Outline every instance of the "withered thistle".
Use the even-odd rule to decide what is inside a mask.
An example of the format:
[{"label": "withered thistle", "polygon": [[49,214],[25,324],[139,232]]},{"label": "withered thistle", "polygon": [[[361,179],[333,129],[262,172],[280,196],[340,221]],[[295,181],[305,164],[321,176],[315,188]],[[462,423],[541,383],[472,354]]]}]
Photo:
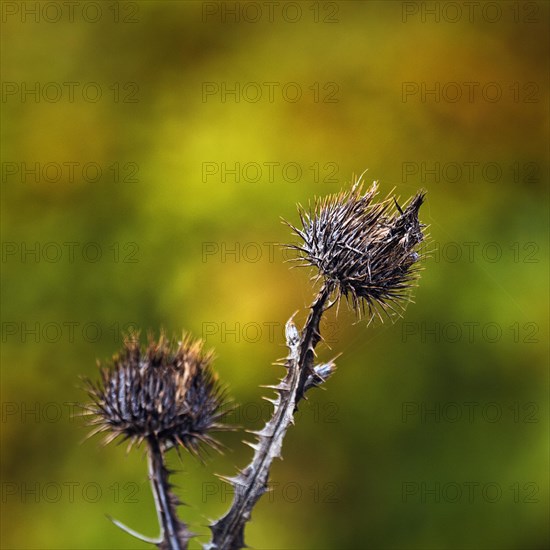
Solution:
[{"label": "withered thistle", "polygon": [[[402,207],[392,197],[376,203],[377,184],[363,193],[360,177],[350,190],[316,200],[308,210],[300,207],[301,228],[290,225],[303,242],[288,246],[299,251],[299,262],[317,268],[316,278],[323,282],[301,331],[290,318],[286,325],[287,356],[279,363],[286,370],[277,385],[268,386],[276,392],[272,417],[259,432],[254,432],[255,441],[247,443],[255,450],[250,463],[233,477],[218,476],[233,487],[232,503],[224,516],[211,523],[212,540],[203,546],[204,550],[237,550],[245,546],[244,531],[256,503],[267,490],[269,474],[273,459],[281,457],[283,440],[301,401],[309,390],[324,383],[335,371],[334,361],[317,363],[316,348],[321,340],[320,324],[323,313],[344,297],[358,315],[368,310],[370,319],[401,313],[410,296],[410,291],[418,276],[420,255],[418,248],[425,236],[418,216],[425,194],[420,191]],[[172,446],[183,447],[198,455],[202,444],[218,447],[210,432],[221,427],[223,395],[210,368],[211,355],[202,351],[201,344],[185,339],[176,346],[162,336],[158,342],[150,340],[148,348],[143,350],[135,340],[128,339],[121,353],[113,359],[113,365],[103,369],[101,382],[88,384],[88,391],[93,403],[86,408],[97,432],[106,432],[105,442],[119,438],[134,443],[148,442],[150,475],[161,526],[161,535],[156,539],[148,539],[115,522],[132,534],[166,549],[177,550],[186,549],[191,535],[176,513],[178,500],[172,493],[163,459],[163,452]]]},{"label": "withered thistle", "polygon": [[424,193],[418,193],[403,210],[396,201],[387,199],[378,204],[373,201],[377,191],[376,183],[363,195],[360,177],[351,190],[317,200],[309,211],[299,208],[302,225],[301,229],[291,226],[304,243],[290,246],[300,252],[302,261],[317,268],[323,284],[310,308],[310,312],[301,333],[290,318],[286,326],[286,336],[289,353],[282,364],[287,370],[278,385],[272,387],[276,393],[272,418],[256,434],[256,441],[248,444],[255,450],[251,462],[234,477],[224,479],[234,487],[233,501],[227,513],[210,526],[214,537],[204,550],[237,550],[245,546],[244,535],[245,524],[250,518],[253,507],[267,488],[269,472],[273,459],[281,457],[283,439],[294,418],[299,403],[309,389],[322,384],[334,373],[334,361],[316,364],[316,346],[321,340],[320,323],[323,313],[344,295],[358,314],[367,306],[371,318],[381,310],[387,313],[398,313],[409,296],[409,291],[417,276],[419,255],[416,248],[423,239],[423,226],[418,219],[418,212],[424,198]]},{"label": "withered thistle", "polygon": [[161,548],[177,549],[186,547],[191,534],[177,516],[176,509],[180,501],[173,493],[168,478],[170,473],[164,465],[164,452],[171,447],[182,447],[199,456],[206,445],[219,449],[218,443],[211,435],[212,431],[225,429],[220,422],[224,414],[224,395],[211,368],[212,352],[204,352],[202,342],[185,337],[179,342],[168,340],[163,333],[157,341],[150,335],[147,347],[141,347],[138,334],[125,337],[123,350],[112,358],[112,364],[102,367],[100,382],[87,381],[87,391],[92,402],[85,406],[85,413],[94,429],[90,435],[105,433],[104,444],[116,440],[129,442],[129,449],[135,444],[147,443],[148,449],[150,478],[161,526],[161,536],[156,539],[143,537],[113,519],[116,524],[140,539],[155,543]]},{"label": "withered thistle", "polygon": [[87,407],[91,425],[97,426],[91,434],[107,432],[103,442],[108,443],[118,438],[139,444],[144,440],[153,438],[163,447],[181,446],[195,454],[200,454],[201,443],[217,448],[218,444],[209,433],[224,426],[219,422],[222,417],[223,393],[211,368],[213,352],[203,352],[201,340],[193,341],[188,337],[177,343],[169,340],[162,334],[157,342],[150,336],[148,347],[142,348],[137,335],[126,337],[122,351],[113,357],[112,364],[101,369],[101,379],[98,383],[88,382],[88,392],[93,402]]},{"label": "withered thistle", "polygon": [[318,278],[322,278],[330,291],[336,291],[337,297],[344,296],[358,314],[364,312],[366,304],[371,319],[375,315],[400,313],[410,297],[410,291],[417,277],[419,254],[417,250],[424,237],[422,231],[425,226],[419,222],[418,215],[425,193],[418,192],[402,210],[396,199],[388,198],[378,203],[374,200],[378,190],[376,182],[364,193],[359,179],[350,190],[316,200],[308,210],[298,207],[302,224],[301,229],[290,224],[303,243],[288,245],[299,252],[298,262],[318,268]]}]

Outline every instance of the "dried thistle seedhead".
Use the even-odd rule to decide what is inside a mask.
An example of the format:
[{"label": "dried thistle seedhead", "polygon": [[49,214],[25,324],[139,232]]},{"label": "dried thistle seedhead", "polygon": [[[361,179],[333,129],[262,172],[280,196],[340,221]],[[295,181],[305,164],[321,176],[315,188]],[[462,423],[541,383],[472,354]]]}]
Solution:
[{"label": "dried thistle seedhead", "polygon": [[418,219],[419,209],[424,200],[425,192],[418,192],[402,210],[395,199],[389,197],[380,202],[373,202],[378,190],[376,181],[367,192],[363,192],[360,178],[350,190],[316,200],[309,210],[299,207],[302,229],[291,226],[304,243],[288,247],[299,251],[299,261],[306,265],[315,266],[330,289],[337,292],[337,298],[344,296],[359,316],[367,306],[371,320],[375,313],[382,320],[381,311],[390,316],[394,313],[400,314],[410,297],[410,291],[418,276],[420,255],[417,248],[424,238],[423,226]]},{"label": "dried thistle seedhead", "polygon": [[224,415],[224,395],[211,368],[212,353],[203,351],[201,340],[193,341],[187,336],[181,342],[169,341],[163,333],[156,342],[151,335],[147,347],[141,347],[137,334],[126,337],[122,351],[113,357],[112,364],[101,368],[101,378],[97,384],[88,380],[86,390],[92,401],[85,409],[90,417],[89,424],[96,426],[91,435],[106,432],[105,445],[119,437],[139,445],[145,439],[153,438],[163,448],[181,445],[195,454],[199,454],[201,442],[219,449],[216,440],[211,437],[210,431],[224,429],[220,421]]}]

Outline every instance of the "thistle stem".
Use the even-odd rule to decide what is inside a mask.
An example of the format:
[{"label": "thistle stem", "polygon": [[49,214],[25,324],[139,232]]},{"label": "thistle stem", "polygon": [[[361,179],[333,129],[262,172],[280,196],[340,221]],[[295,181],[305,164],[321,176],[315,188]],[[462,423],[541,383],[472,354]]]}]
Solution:
[{"label": "thistle stem", "polygon": [[321,338],[320,331],[320,321],[332,289],[326,284],[321,290],[312,306],[301,336],[291,320],[287,323],[287,344],[289,348],[289,355],[286,362],[287,374],[275,389],[279,395],[274,403],[275,407],[271,418],[260,432],[256,432],[259,442],[251,444],[255,452],[251,462],[237,477],[225,479],[233,485],[235,491],[232,504],[227,514],[211,526],[213,536],[212,541],[204,546],[204,550],[237,550],[244,547],[244,526],[251,516],[252,509],[261,496],[266,492],[270,468],[274,458],[280,458],[283,440],[290,425],[294,423],[293,416],[297,409],[297,405],[309,387],[308,382],[317,377],[321,383],[331,372],[333,365],[323,366],[328,374],[324,377],[317,375],[314,369],[314,350]]},{"label": "thistle stem", "polygon": [[304,396],[307,378],[313,373],[314,353],[314,349],[321,339],[320,328],[320,323],[323,313],[327,309],[326,304],[331,293],[331,287],[326,283],[322,288],[311,307],[309,314],[304,327],[300,344],[300,354],[298,362],[299,381],[296,398],[296,406]]},{"label": "thistle stem", "polygon": [[172,494],[170,485],[168,480],[169,474],[164,463],[164,455],[163,450],[158,441],[155,437],[151,437],[147,440],[149,447],[148,459],[149,473],[149,477],[157,511],[161,532],[161,537],[162,541],[158,546],[164,550],[184,550],[188,547],[186,537],[182,537],[182,526],[185,533],[186,529],[184,524],[178,519],[176,511],[176,502]]}]

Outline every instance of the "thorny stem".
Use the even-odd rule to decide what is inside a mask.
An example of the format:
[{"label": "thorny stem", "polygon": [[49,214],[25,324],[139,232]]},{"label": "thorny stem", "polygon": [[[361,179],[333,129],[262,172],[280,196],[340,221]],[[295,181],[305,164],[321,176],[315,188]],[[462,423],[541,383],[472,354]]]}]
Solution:
[{"label": "thorny stem", "polygon": [[312,306],[307,320],[304,327],[302,337],[300,343],[300,353],[298,366],[298,370],[300,374],[299,384],[297,389],[296,404],[304,397],[306,382],[309,376],[313,374],[314,350],[321,338],[320,329],[320,323],[322,315],[326,308],[326,304],[331,292],[331,287],[326,283],[322,288]]},{"label": "thorny stem", "polygon": [[291,320],[287,323],[287,344],[290,350],[286,363],[288,371],[283,380],[275,388],[279,394],[274,403],[275,408],[272,417],[260,432],[256,432],[258,443],[248,443],[255,451],[251,463],[234,478],[222,478],[234,486],[234,495],[231,507],[227,514],[211,526],[213,536],[212,541],[204,546],[204,550],[236,550],[244,547],[244,526],[251,516],[252,509],[263,493],[267,492],[267,482],[270,468],[274,458],[281,457],[281,450],[283,439],[289,426],[294,423],[293,416],[299,402],[307,389],[324,381],[331,373],[333,365],[329,364],[314,369],[314,350],[321,338],[320,331],[320,321],[332,289],[326,284],[319,293],[312,306],[301,336]]},{"label": "thorny stem", "polygon": [[187,541],[185,536],[182,537],[182,530],[185,534],[186,530],[185,525],[178,519],[176,509],[177,502],[171,492],[168,479],[169,471],[165,468],[163,451],[158,441],[154,436],[148,438],[149,451],[148,456],[149,472],[149,476],[154,497],[161,531],[161,537],[162,541],[158,547],[164,550],[185,550],[187,547]]}]

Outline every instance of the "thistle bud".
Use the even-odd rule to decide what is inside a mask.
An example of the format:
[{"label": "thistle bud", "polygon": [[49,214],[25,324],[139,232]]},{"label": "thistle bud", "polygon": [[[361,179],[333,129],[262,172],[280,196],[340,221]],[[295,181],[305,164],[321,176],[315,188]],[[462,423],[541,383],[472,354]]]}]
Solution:
[{"label": "thistle bud", "polygon": [[291,227],[304,243],[288,246],[299,252],[298,262],[318,268],[318,276],[339,298],[343,295],[359,316],[367,307],[371,320],[375,314],[382,320],[381,311],[390,316],[395,313],[400,314],[406,302],[410,300],[410,291],[418,276],[420,255],[417,248],[424,238],[423,226],[418,219],[419,209],[424,200],[425,192],[418,192],[402,210],[396,200],[389,197],[379,203],[374,201],[377,191],[376,181],[364,194],[360,178],[350,190],[315,200],[308,210],[299,207],[302,228]]},{"label": "thistle bud", "polygon": [[91,435],[106,432],[105,445],[119,437],[139,445],[144,439],[153,439],[163,448],[182,446],[198,455],[202,443],[218,448],[217,442],[209,435],[211,431],[224,428],[222,424],[224,395],[211,368],[212,352],[203,352],[201,340],[192,342],[189,336],[178,342],[170,341],[162,334],[157,342],[150,335],[148,346],[142,348],[136,335],[125,338],[122,351],[113,357],[112,363],[101,368],[101,377],[98,383],[87,381],[87,392],[92,401],[85,409],[91,418],[88,424],[96,426]]}]

